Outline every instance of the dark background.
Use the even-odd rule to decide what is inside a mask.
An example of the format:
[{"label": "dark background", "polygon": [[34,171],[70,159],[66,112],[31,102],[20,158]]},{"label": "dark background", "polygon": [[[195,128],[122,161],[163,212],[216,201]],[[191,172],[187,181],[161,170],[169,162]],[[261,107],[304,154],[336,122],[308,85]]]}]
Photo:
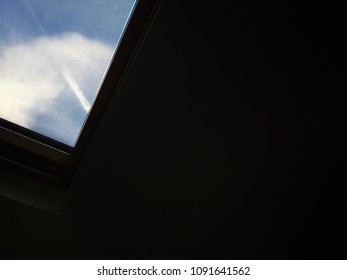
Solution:
[{"label": "dark background", "polygon": [[307,5],[290,1],[226,1],[222,2],[165,0],[114,106],[94,144],[89,151],[79,169],[59,215],[54,215],[5,198],[0,198],[0,257],[7,259],[191,259],[346,259],[346,135],[345,111],[346,78],[345,7],[335,2]]}]

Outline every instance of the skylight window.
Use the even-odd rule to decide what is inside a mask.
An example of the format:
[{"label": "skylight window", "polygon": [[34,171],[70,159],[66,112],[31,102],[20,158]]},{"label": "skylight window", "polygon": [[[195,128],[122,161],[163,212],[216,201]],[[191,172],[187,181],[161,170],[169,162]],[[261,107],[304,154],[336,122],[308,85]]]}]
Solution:
[{"label": "skylight window", "polygon": [[55,140],[71,147],[75,146],[85,122],[97,96],[99,89],[129,18],[137,1],[133,0],[61,0],[57,1],[51,0],[2,0],[0,12],[0,118]]},{"label": "skylight window", "polygon": [[158,10],[162,0],[14,0],[0,0],[0,164],[53,184],[64,189],[68,188],[77,166],[88,147],[98,135],[99,130],[116,96]]}]

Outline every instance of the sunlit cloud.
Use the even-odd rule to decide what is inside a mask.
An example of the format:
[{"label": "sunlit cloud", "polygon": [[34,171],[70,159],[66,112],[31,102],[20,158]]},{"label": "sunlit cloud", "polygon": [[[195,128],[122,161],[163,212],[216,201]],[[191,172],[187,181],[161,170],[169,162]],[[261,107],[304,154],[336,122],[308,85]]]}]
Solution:
[{"label": "sunlit cloud", "polygon": [[87,113],[93,102],[98,88],[113,53],[113,48],[99,41],[89,39],[77,33],[65,33],[58,36],[43,36],[24,43],[17,43],[12,45],[0,46],[0,117],[73,146]]}]

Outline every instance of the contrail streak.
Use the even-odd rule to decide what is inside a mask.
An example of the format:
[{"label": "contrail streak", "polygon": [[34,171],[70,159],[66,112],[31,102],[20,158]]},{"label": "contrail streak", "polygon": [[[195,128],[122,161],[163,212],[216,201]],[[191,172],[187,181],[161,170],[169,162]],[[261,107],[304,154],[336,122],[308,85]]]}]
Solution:
[{"label": "contrail streak", "polygon": [[91,105],[87,99],[86,98],[83,92],[68,70],[64,70],[63,72],[63,76],[73,92],[79,101],[83,108],[86,112],[89,112]]},{"label": "contrail streak", "polygon": [[26,7],[28,11],[31,15],[32,16],[32,20],[34,21],[36,25],[39,29],[40,31],[43,35],[47,35],[47,34],[44,28],[38,18],[31,4],[27,0],[23,0],[25,1],[22,1]]}]

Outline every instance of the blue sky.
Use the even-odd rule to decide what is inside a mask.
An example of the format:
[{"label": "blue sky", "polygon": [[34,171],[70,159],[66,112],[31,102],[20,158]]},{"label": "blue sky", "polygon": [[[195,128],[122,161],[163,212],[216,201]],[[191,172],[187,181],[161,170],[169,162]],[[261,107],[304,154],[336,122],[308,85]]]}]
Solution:
[{"label": "blue sky", "polygon": [[0,117],[16,123],[74,147],[74,145],[87,114],[93,102],[99,86],[130,12],[134,4],[134,0],[54,0],[0,0]]}]

